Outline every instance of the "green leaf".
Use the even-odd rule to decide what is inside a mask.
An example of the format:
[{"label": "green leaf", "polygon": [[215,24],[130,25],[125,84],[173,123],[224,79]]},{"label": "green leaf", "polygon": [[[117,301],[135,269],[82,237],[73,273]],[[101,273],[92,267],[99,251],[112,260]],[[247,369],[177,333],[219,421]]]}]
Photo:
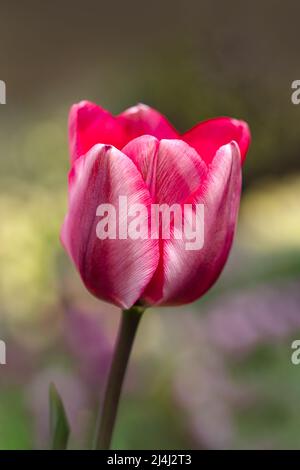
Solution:
[{"label": "green leaf", "polygon": [[49,390],[50,414],[50,424],[51,446],[52,450],[65,450],[67,447],[68,440],[70,432],[70,429],[67,417],[62,400],[54,384],[51,382]]}]

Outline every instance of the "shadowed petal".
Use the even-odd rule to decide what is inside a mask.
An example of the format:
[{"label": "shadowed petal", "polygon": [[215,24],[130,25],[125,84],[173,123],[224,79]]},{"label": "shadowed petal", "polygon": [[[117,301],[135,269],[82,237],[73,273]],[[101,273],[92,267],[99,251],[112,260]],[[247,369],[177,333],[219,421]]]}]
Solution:
[{"label": "shadowed petal", "polygon": [[246,122],[226,117],[221,117],[208,120],[200,123],[182,135],[182,139],[188,143],[197,150],[206,163],[210,163],[214,157],[217,151],[220,147],[233,141],[236,141],[239,146],[241,155],[242,163],[245,159],[250,142],[251,137],[249,128]]},{"label": "shadowed petal", "polygon": [[71,162],[73,162],[80,156],[85,154],[97,143],[113,145],[118,148],[122,148],[128,140],[126,138],[124,130],[115,117],[99,106],[88,101],[82,101],[74,105],[71,108],[69,116],[69,135]]},{"label": "shadowed petal", "polygon": [[179,138],[179,134],[177,132],[163,115],[162,115],[156,110],[144,104],[139,104],[129,108],[120,114],[117,118],[122,125],[125,131],[129,141],[139,136],[147,134],[154,136],[158,139],[166,138],[167,139]]}]

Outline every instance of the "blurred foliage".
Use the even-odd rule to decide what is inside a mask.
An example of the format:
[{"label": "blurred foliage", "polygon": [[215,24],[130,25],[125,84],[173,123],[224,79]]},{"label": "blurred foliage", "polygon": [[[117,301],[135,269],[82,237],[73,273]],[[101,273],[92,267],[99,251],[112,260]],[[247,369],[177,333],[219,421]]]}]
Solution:
[{"label": "blurred foliage", "polygon": [[2,389],[0,395],[0,413],[1,417],[0,434],[0,450],[26,449],[31,448],[33,444],[33,440],[32,425],[29,414],[24,407],[24,398],[21,390],[18,390],[14,387],[6,387],[6,389]]}]

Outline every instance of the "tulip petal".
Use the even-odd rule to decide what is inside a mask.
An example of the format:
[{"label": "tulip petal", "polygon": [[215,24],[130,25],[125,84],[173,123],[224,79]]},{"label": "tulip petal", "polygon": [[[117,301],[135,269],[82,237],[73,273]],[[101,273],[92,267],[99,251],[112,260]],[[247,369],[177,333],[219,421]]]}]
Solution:
[{"label": "tulip petal", "polygon": [[177,240],[173,237],[169,240],[164,240],[162,254],[163,262],[160,262],[157,270],[143,295],[145,302],[166,305],[178,305],[194,301],[206,292],[216,280],[221,272],[229,254],[234,235],[239,206],[241,187],[241,168],[239,147],[234,142],[220,148],[210,166],[208,176],[205,182],[194,195],[186,200],[184,204],[204,204],[204,244],[201,250],[186,250],[186,238]]},{"label": "tulip petal", "polygon": [[153,202],[160,204],[166,203],[167,204],[180,203],[183,201],[200,186],[206,175],[207,169],[205,164],[195,150],[183,141],[175,139],[171,140],[167,139],[163,139],[160,141],[154,137],[147,135],[135,139],[128,143],[122,150],[125,154],[129,156],[139,170],[150,192]]},{"label": "tulip petal", "polygon": [[[142,292],[155,272],[159,259],[158,240],[150,238],[132,240],[129,236],[125,239],[112,238],[101,239],[97,237],[96,230],[99,219],[96,215],[97,207],[101,204],[111,204],[116,208],[117,220],[119,215],[118,205],[120,196],[126,196],[128,200],[128,205],[136,203],[143,204],[150,211],[151,198],[148,190],[138,170],[129,158],[114,147],[99,144],[93,147],[87,154],[76,160],[70,180],[70,186],[69,209],[62,229],[61,238],[66,249],[73,260],[87,288],[97,297],[115,304],[123,308],[130,308],[140,297]],[[149,212],[142,223],[148,224]]]},{"label": "tulip petal", "polygon": [[179,134],[177,132],[163,115],[162,115],[156,110],[144,104],[139,104],[129,108],[120,114],[117,118],[122,125],[128,138],[128,142],[133,139],[142,135],[151,135],[155,137],[159,140],[163,138],[169,139],[173,139],[179,138]]},{"label": "tulip petal", "polygon": [[[123,148],[123,152],[130,157],[141,173],[143,178],[146,183],[154,203],[160,205],[167,204],[167,207],[161,210],[162,215],[159,221],[159,230],[161,235],[162,229],[162,219],[170,207],[174,204],[181,204],[188,198],[202,185],[206,178],[207,173],[207,169],[206,165],[194,149],[184,142],[179,140],[168,140],[164,139],[159,142],[155,137],[149,136],[143,136],[133,140]],[[154,288],[156,295],[161,298],[164,278],[163,274],[164,250],[165,241],[160,238],[159,243],[160,257],[158,267],[153,279]]]},{"label": "tulip petal", "polygon": [[226,117],[221,117],[208,120],[200,123],[182,135],[182,139],[197,150],[206,163],[210,163],[213,159],[217,151],[220,147],[233,141],[236,141],[239,146],[242,160],[242,163],[245,159],[250,142],[251,137],[249,128],[246,122]]},{"label": "tulip petal", "polygon": [[112,145],[119,149],[123,147],[128,140],[122,127],[118,122],[116,118],[107,111],[93,103],[86,101],[81,101],[81,102],[72,106],[69,115],[69,136],[71,160],[72,164],[78,157],[85,154],[97,143]]}]

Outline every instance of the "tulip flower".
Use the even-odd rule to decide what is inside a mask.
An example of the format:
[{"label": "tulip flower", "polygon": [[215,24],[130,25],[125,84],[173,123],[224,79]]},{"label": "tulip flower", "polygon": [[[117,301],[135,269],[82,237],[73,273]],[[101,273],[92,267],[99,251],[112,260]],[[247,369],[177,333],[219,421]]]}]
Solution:
[{"label": "tulip flower", "polygon": [[[97,438],[97,446],[109,446],[117,406],[111,397],[121,386],[131,346],[141,313],[148,306],[180,305],[192,302],[199,298],[214,284],[221,272],[228,257],[234,236],[241,193],[241,168],[250,143],[250,133],[246,122],[226,117],[216,118],[202,122],[183,134],[178,133],[163,115],[142,103],[115,116],[91,102],[83,101],[72,106],[69,119],[69,132],[71,167],[69,175],[69,206],[61,234],[63,244],[88,290],[98,298],[121,307],[125,313],[121,327],[104,406],[109,410],[103,417],[100,434]],[[168,239],[162,236],[163,222],[158,218],[153,226],[150,222],[153,205],[166,207],[189,208],[190,220],[184,215],[183,224],[192,230],[197,220],[197,207],[204,206],[203,243],[199,249],[186,249],[186,237],[178,237],[173,217]],[[139,220],[139,229],[149,236],[133,237],[120,235],[120,227],[125,215],[120,216],[119,197],[127,198],[128,204],[146,208]],[[104,215],[99,208],[114,207],[114,214],[119,213],[118,230],[114,229],[114,236],[98,238],[99,214]],[[113,218],[111,213],[106,220],[108,226]]]}]

